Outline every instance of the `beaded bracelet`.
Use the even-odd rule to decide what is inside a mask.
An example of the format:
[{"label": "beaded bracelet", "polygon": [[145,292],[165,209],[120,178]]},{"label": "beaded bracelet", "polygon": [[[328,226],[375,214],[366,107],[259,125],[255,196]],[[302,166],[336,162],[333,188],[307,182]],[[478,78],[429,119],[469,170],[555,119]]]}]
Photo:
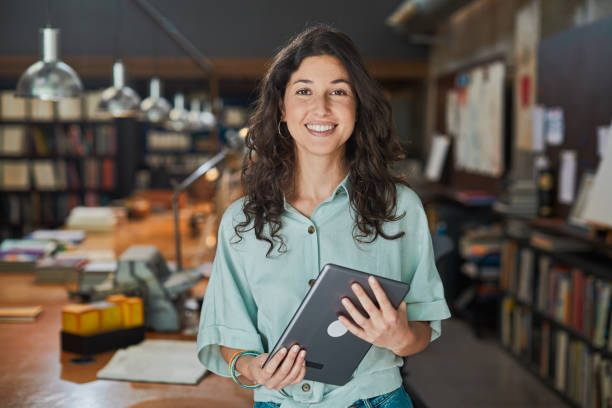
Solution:
[{"label": "beaded bracelet", "polygon": [[241,352],[237,352],[230,361],[230,373],[232,378],[236,384],[243,388],[250,389],[256,389],[262,386],[260,384],[248,385],[243,384],[238,380],[235,369],[237,361],[240,357],[247,355],[258,357],[260,353],[253,351],[243,351]]}]

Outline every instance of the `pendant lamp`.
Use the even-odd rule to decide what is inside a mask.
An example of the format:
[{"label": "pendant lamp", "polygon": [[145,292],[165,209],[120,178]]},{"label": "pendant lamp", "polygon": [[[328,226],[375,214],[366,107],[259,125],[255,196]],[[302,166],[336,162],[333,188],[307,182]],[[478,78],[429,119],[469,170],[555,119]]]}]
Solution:
[{"label": "pendant lamp", "polygon": [[204,103],[203,106],[203,110],[201,114],[201,120],[205,129],[209,130],[213,129],[216,125],[217,123],[216,118],[212,111],[210,103]]},{"label": "pendant lamp", "polygon": [[20,97],[33,98],[54,101],[64,98],[69,98],[81,96],[83,89],[82,83],[76,72],[69,66],[59,59],[59,37],[60,29],[47,27],[40,29],[41,47],[41,60],[33,64],[23,73],[19,79],[16,90],[16,96]]},{"label": "pendant lamp", "polygon": [[183,131],[188,129],[188,114],[184,107],[184,95],[181,93],[176,93],[174,99],[174,108],[170,112],[168,121],[166,123],[167,127],[171,130],[178,131]]},{"label": "pendant lamp", "polygon": [[150,91],[150,96],[141,102],[140,109],[150,123],[159,123],[167,120],[171,107],[168,101],[161,96],[161,80],[157,77],[153,77],[150,81],[149,87]]},{"label": "pendant lamp", "polygon": [[187,117],[188,119],[188,126],[190,130],[194,131],[198,131],[202,130],[204,126],[201,119],[200,101],[196,98],[192,98],[190,106],[190,110]]},{"label": "pendant lamp", "polygon": [[121,61],[117,60],[113,65],[113,85],[103,91],[98,107],[98,109],[108,112],[114,117],[127,117],[136,116],[139,112],[140,98],[136,92],[131,88],[125,85],[125,67]]}]

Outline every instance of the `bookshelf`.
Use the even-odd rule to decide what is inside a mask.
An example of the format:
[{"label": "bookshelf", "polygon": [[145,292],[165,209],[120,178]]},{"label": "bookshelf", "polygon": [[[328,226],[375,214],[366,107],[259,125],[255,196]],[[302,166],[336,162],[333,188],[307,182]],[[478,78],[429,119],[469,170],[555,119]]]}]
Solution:
[{"label": "bookshelf", "polygon": [[95,110],[99,92],[90,92],[85,98],[58,102],[48,102],[36,100],[21,100],[12,96],[13,90],[2,90],[0,96],[0,213],[5,214],[0,220],[0,234],[3,238],[21,236],[35,228],[55,228],[63,225],[70,210],[77,205],[98,206],[122,195],[119,187],[125,182],[117,175],[125,173],[126,167],[125,162],[131,162],[135,149],[121,150],[123,140],[135,132],[122,122],[103,116]]},{"label": "bookshelf", "polygon": [[[575,252],[567,240],[570,234],[563,235],[559,232],[564,228],[555,227],[556,235],[551,235],[551,249],[544,249],[539,242],[524,236],[506,235],[503,243],[501,264],[502,270],[500,285],[504,295],[500,309],[500,338],[502,346],[530,371],[564,398],[571,406],[578,407],[608,406],[610,399],[612,348],[612,313],[612,258],[607,250],[596,245],[584,246],[587,238],[575,239]],[[543,230],[550,234],[550,223],[531,221],[532,234]],[[557,242],[563,242],[564,246],[557,246]]]}]

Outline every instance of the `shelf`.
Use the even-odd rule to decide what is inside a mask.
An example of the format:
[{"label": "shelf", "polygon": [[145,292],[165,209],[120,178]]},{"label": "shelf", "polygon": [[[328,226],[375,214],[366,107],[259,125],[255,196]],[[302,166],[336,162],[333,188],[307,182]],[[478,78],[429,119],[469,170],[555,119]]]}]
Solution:
[{"label": "shelf", "polygon": [[115,158],[116,155],[111,153],[99,154],[96,153],[92,154],[79,155],[61,154],[34,155],[25,153],[22,155],[4,155],[0,154],[0,160],[34,160],[57,159],[71,159],[104,158]]},{"label": "shelf", "polygon": [[79,188],[69,188],[58,190],[42,190],[38,189],[16,190],[8,190],[0,189],[0,193],[13,194],[26,194],[35,193],[43,194],[76,193],[85,193],[89,192],[106,193],[112,193],[115,189],[107,189],[95,188],[81,187]]},{"label": "shelf", "polygon": [[585,343],[588,347],[594,351],[601,353],[604,357],[612,359],[612,352],[610,352],[604,347],[597,347],[593,345],[591,340],[582,333],[571,327],[554,319],[554,318],[539,310],[532,305],[522,300],[518,299],[515,295],[510,292],[504,291],[504,295],[513,299],[517,304],[530,310],[533,314],[550,323],[557,328],[566,331],[573,337],[579,339]]},{"label": "shelf", "polygon": [[106,125],[115,123],[113,119],[105,120],[94,120],[90,121],[81,119],[82,120],[62,120],[58,119],[44,120],[33,120],[29,119],[17,120],[12,119],[10,120],[6,120],[0,119],[0,125],[61,125],[65,124],[67,125],[71,124],[90,125]]},{"label": "shelf", "polygon": [[548,377],[544,377],[540,374],[539,369],[535,363],[524,358],[520,357],[515,354],[509,349],[499,342],[496,343],[501,347],[502,351],[503,350],[520,364],[523,366],[533,375],[557,395],[564,400],[567,404],[573,408],[580,408],[580,405],[575,402],[568,397],[565,393],[561,391],[556,388],[552,379]]},{"label": "shelf", "polygon": [[548,256],[557,261],[579,269],[587,274],[591,274],[603,279],[612,280],[612,257],[596,252],[561,252],[549,251],[532,245],[528,239],[514,237],[507,234],[506,239],[516,242],[520,247],[529,248],[538,254],[542,254]]}]

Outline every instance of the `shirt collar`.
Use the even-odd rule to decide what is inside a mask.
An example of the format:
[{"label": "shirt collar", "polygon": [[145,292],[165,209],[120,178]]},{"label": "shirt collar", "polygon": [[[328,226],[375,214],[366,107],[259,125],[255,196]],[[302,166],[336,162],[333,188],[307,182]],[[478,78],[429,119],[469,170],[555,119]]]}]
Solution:
[{"label": "shirt collar", "polygon": [[[327,201],[334,198],[335,197],[342,194],[343,193],[347,195],[348,197],[349,191],[349,177],[350,173],[345,176],[345,177],[334,190],[334,192],[330,198],[330,199],[326,200]],[[285,195],[283,195],[283,203],[285,210],[290,211],[291,207],[287,202]]]}]

